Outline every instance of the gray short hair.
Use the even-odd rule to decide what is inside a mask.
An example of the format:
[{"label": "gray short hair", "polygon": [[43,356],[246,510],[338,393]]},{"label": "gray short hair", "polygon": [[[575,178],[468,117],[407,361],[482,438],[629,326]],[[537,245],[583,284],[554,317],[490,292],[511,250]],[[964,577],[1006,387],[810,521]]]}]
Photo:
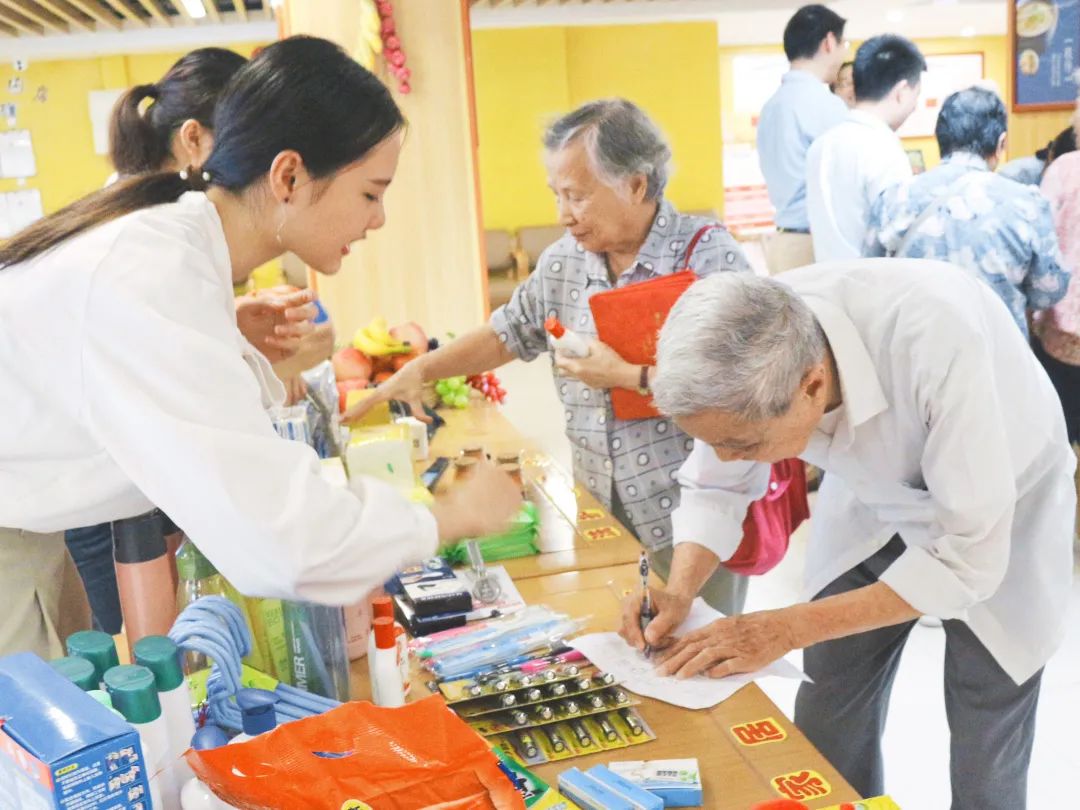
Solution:
[{"label": "gray short hair", "polygon": [[652,388],[656,407],[668,416],[677,417],[713,410],[736,414],[748,422],[777,417],[788,410],[804,374],[826,356],[827,338],[809,307],[786,284],[747,273],[720,272],[695,283],[677,302],[661,331],[658,345],[657,372]]},{"label": "gray short hair", "polygon": [[579,138],[584,138],[584,145],[598,177],[608,186],[618,187],[631,176],[641,174],[647,178],[646,198],[652,200],[661,196],[667,183],[671,151],[661,131],[645,112],[628,100],[617,98],[588,102],[550,125],[543,137],[544,147],[550,152],[560,151]]}]

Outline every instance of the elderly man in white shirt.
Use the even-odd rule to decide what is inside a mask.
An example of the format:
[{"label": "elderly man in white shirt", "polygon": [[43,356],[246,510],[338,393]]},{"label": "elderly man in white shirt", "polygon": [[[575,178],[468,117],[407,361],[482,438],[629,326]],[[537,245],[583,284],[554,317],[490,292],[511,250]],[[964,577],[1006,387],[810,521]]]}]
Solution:
[{"label": "elderly man in white shirt", "polygon": [[[632,644],[662,646],[660,670],[684,676],[752,671],[800,647],[811,683],[801,685],[795,721],[863,796],[885,792],[880,744],[891,686],[903,647],[916,618],[925,614],[943,618],[946,637],[945,691],[951,734],[953,809],[1023,808],[1042,668],[1062,638],[1071,581],[1075,464],[1056,393],[1000,300],[989,287],[951,265],[923,260],[863,260],[812,265],[774,280],[723,273],[695,284],[676,305],[661,334],[654,401],[698,442],[681,472],[682,503],[673,516],[676,550],[668,586],[654,594],[658,613],[642,638],[629,603],[622,633]],[[827,471],[814,513],[806,570],[807,603],[719,621],[674,641],[668,636],[686,614],[698,583],[737,550],[747,506],[766,491],[770,463],[794,455]]]},{"label": "elderly man in white shirt", "polygon": [[910,162],[896,133],[914,110],[919,96],[922,72],[926,70],[926,62],[918,48],[908,39],[893,35],[882,35],[867,40],[857,51],[853,67],[856,103],[845,121],[831,128],[815,140],[807,155],[807,206],[816,261],[842,260],[861,256],[871,205],[884,190],[911,177]]}]

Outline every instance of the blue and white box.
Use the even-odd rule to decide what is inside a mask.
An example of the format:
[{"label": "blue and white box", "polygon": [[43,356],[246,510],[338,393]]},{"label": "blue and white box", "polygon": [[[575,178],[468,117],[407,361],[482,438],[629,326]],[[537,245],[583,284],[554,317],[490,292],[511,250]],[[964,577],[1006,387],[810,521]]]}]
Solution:
[{"label": "blue and white box", "polygon": [[609,766],[610,771],[663,800],[663,807],[668,808],[702,806],[703,794],[698,759],[686,759],[612,762]]},{"label": "blue and white box", "polygon": [[0,807],[28,810],[151,810],[147,771],[137,732],[132,726],[66,679],[40,658],[27,652],[0,659]]}]

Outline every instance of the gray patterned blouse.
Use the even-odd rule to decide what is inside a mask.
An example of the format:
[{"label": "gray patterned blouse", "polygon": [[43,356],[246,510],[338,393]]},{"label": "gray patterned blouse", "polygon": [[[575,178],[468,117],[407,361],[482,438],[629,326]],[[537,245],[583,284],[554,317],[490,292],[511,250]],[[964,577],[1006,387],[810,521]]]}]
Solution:
[{"label": "gray patterned blouse", "polygon": [[[665,417],[626,421],[614,419],[609,393],[560,375],[552,364],[555,383],[565,410],[567,436],[572,445],[575,477],[610,509],[614,496],[621,503],[640,541],[656,551],[672,544],[670,513],[680,502],[676,474],[692,448],[694,442]],[[598,336],[588,303],[591,295],[611,288],[605,257],[584,250],[569,233],[544,251],[533,274],[515,290],[510,301],[492,314],[490,324],[505,344],[518,357],[529,362],[550,349],[542,323],[551,315],[584,337],[594,339]],[[661,200],[654,223],[633,265],[616,279],[617,288],[681,270],[685,253],[694,234],[711,220],[677,213],[669,202]],[[694,251],[690,266],[701,277],[720,270],[751,271],[737,241],[724,228],[706,231]]]}]

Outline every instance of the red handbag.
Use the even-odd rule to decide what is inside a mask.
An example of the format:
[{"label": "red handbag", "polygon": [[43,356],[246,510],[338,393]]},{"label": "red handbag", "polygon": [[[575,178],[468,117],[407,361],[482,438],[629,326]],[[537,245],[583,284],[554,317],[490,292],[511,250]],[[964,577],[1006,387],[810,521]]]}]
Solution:
[{"label": "red handbag", "polygon": [[[678,299],[698,278],[689,266],[694,250],[703,236],[712,229],[724,229],[715,223],[701,227],[690,240],[682,261],[682,268],[668,275],[594,294],[589,301],[599,340],[615,350],[624,361],[635,366],[655,365],[657,339],[670,311]],[[614,415],[621,420],[633,420],[657,417],[659,413],[653,405],[651,396],[627,389],[615,388],[610,391]]]},{"label": "red handbag", "polygon": [[788,549],[791,535],[810,516],[804,462],[800,459],[786,459],[772,465],[768,490],[765,496],[751,504],[743,524],[743,539],[733,556],[722,564],[730,570],[742,575],[759,575],[768,572],[782,560]]}]

